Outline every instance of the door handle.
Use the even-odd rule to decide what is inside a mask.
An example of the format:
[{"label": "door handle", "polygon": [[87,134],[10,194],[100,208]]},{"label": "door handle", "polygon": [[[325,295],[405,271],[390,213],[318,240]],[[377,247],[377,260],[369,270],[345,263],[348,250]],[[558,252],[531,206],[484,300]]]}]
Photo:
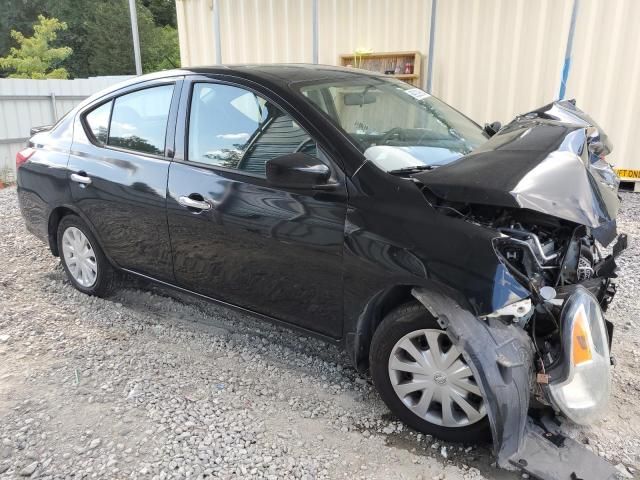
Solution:
[{"label": "door handle", "polygon": [[70,179],[75,182],[80,184],[87,185],[91,184],[92,182],[91,178],[85,175],[73,173],[70,175]]},{"label": "door handle", "polygon": [[204,200],[199,200],[191,198],[187,196],[180,196],[178,200],[179,204],[185,207],[201,210],[209,210],[212,208],[211,204]]}]

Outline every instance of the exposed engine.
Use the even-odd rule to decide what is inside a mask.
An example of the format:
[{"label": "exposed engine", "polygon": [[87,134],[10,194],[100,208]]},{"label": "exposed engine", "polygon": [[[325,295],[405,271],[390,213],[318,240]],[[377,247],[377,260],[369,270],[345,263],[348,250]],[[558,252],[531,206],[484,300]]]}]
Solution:
[{"label": "exposed engine", "polygon": [[591,291],[604,311],[616,291],[610,279],[615,276],[615,263],[611,254],[605,256],[591,232],[587,227],[532,211],[457,204],[433,200],[432,206],[445,215],[459,217],[474,224],[495,230],[499,233],[493,241],[496,253],[515,278],[531,291],[534,307],[529,314],[519,319],[521,326],[529,332],[539,356],[539,371],[543,372],[554,367],[560,359],[562,352],[560,317],[564,302],[579,285]]},{"label": "exposed engine", "polygon": [[493,225],[503,236],[495,240],[496,247],[508,262],[519,271],[531,279],[538,288],[545,286],[558,287],[575,284],[592,278],[595,274],[595,265],[602,259],[593,237],[578,228],[572,232],[570,228],[554,227],[535,225],[525,225],[516,221],[511,221],[507,227]]},{"label": "exposed engine", "polygon": [[609,277],[597,278],[596,269],[603,259],[593,237],[585,228],[580,226],[540,224],[523,223],[511,218],[506,226],[501,226],[501,222],[492,224],[502,235],[494,241],[496,250],[512,273],[520,276],[521,281],[530,287],[536,307],[524,327],[528,329],[539,356],[538,372],[544,372],[554,367],[562,357],[562,333],[560,317],[564,301],[575,289],[577,285],[583,285],[594,294],[603,308],[607,307],[610,282]]}]

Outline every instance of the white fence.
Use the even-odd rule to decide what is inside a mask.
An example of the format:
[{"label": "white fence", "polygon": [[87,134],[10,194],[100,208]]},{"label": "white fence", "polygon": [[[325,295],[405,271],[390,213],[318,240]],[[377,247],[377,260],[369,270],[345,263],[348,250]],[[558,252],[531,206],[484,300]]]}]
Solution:
[{"label": "white fence", "polygon": [[59,80],[0,79],[0,180],[13,180],[15,172],[15,154],[26,145],[31,127],[52,124],[86,97],[107,87],[130,77],[126,76],[104,76],[85,79]]}]

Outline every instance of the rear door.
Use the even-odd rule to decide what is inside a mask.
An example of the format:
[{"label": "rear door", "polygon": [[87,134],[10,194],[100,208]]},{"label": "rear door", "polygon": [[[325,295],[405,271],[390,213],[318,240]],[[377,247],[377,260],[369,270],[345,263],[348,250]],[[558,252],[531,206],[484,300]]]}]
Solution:
[{"label": "rear door", "polygon": [[[185,84],[178,123],[189,128],[177,144],[176,158],[170,166],[167,206],[176,280],[180,285],[196,292],[256,311],[330,336],[339,337],[342,332],[342,259],[343,237],[347,198],[342,173],[335,163],[289,113],[262,94],[238,84],[194,81],[189,87]],[[265,163],[272,158],[297,151],[315,155],[332,168],[339,185],[335,190],[324,191],[284,189],[271,187],[265,179]]]},{"label": "rear door", "polygon": [[176,115],[182,79],[173,79],[141,83],[113,95],[79,113],[77,117],[68,168],[70,174],[69,181],[74,203],[94,228],[105,251],[118,266],[167,281],[173,281],[172,263],[166,217],[166,186],[173,145],[167,145],[166,138],[173,138],[173,126],[167,136],[167,127],[176,123],[169,120]]}]

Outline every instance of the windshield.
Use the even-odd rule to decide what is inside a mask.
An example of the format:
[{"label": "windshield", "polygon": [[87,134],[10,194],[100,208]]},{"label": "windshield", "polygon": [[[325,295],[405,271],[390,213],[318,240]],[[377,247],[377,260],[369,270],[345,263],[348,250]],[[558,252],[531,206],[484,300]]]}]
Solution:
[{"label": "windshield", "polygon": [[371,77],[303,86],[300,90],[314,105],[325,113],[358,144],[366,158],[385,171],[428,168],[447,164],[472,151],[488,138],[479,126],[463,115],[436,98],[417,88],[394,79]]}]

